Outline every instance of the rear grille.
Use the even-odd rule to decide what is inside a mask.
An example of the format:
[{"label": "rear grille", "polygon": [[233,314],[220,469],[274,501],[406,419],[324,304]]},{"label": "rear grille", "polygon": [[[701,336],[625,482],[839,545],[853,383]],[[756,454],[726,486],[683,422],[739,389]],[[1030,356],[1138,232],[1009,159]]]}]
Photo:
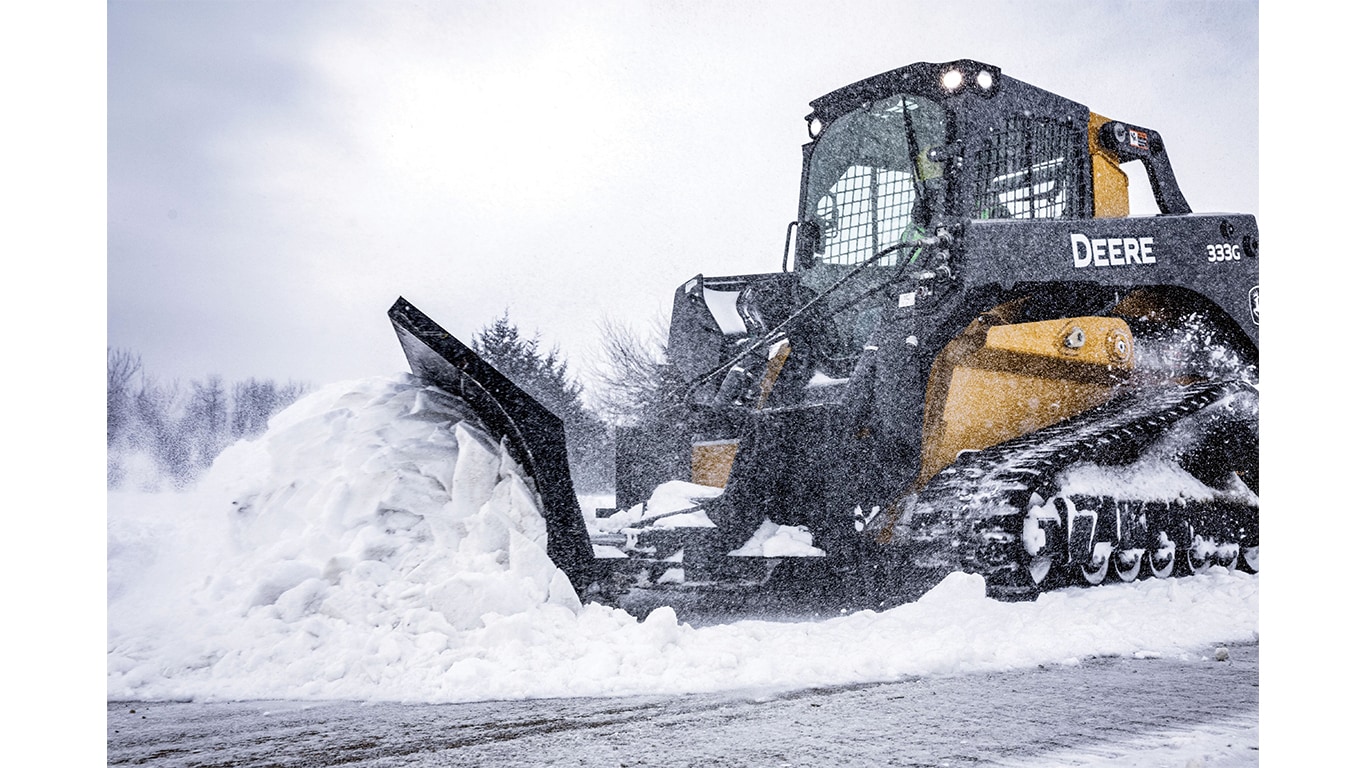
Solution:
[{"label": "rear grille", "polygon": [[971,183],[974,216],[986,219],[1042,219],[1083,217],[1083,175],[1082,148],[1075,131],[1068,123],[1017,116],[1008,121],[1006,129],[990,135],[975,156],[975,173]]}]

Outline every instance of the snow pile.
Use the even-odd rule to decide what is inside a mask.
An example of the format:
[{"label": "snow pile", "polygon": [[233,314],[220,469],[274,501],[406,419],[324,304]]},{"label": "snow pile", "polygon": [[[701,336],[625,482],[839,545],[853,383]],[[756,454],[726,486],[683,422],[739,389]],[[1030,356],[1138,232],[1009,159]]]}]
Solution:
[{"label": "snow pile", "polygon": [[164,680],[161,695],[194,695],[209,690],[232,696],[256,696],[256,680],[263,676],[301,687],[297,695],[347,693],[357,684],[394,691],[422,684],[428,669],[400,662],[441,653],[452,636],[482,626],[494,615],[560,611],[571,617],[580,605],[571,585],[545,554],[545,527],[521,471],[455,399],[407,378],[333,385],[277,416],[262,440],[234,445],[219,458],[204,485],[212,490],[182,497],[191,506],[150,521],[110,514],[110,695],[134,695],[170,664],[173,677],[199,680],[195,688]]},{"label": "snow pile", "polygon": [[916,603],[879,613],[865,611],[822,622],[787,623],[754,621],[694,629],[664,607],[640,622],[620,610],[580,602],[544,553],[544,528],[523,475],[455,401],[406,377],[339,384],[303,399],[275,418],[264,438],[228,449],[195,494],[109,494],[108,696],[112,699],[336,699],[440,701],[744,690],[761,692],[1072,662],[1090,655],[1184,656],[1202,653],[1212,644],[1257,638],[1258,579],[1218,568],[1198,577],[1048,593],[1032,604],[988,601],[981,578],[956,573]]}]

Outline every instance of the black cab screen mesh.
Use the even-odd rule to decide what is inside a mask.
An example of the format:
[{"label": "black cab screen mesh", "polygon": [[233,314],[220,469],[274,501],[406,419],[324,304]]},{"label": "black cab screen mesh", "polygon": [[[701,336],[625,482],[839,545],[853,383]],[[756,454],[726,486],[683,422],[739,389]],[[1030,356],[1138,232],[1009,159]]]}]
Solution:
[{"label": "black cab screen mesh", "polygon": [[[924,207],[925,184],[941,175],[941,164],[928,161],[924,153],[944,141],[945,121],[943,109],[933,101],[915,95],[897,95],[856,108],[835,120],[820,136],[809,165],[803,217],[817,226],[821,234],[814,250],[817,263],[841,266],[858,264],[890,244],[913,241],[924,234],[919,228],[929,216]],[[886,255],[884,265],[895,264],[901,253]]]},{"label": "black cab screen mesh", "polygon": [[1083,205],[1084,183],[1083,145],[1078,142],[1075,130],[1066,123],[1022,116],[1010,118],[1005,130],[990,135],[975,155],[975,173],[971,183],[973,216],[985,219],[1049,219],[1082,217],[1086,214]]}]

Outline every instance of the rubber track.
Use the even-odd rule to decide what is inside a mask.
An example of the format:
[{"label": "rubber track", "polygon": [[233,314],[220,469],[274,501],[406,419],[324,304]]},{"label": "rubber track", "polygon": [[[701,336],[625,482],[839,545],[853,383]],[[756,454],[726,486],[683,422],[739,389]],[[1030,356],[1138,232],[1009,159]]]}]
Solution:
[{"label": "rubber track", "polygon": [[1024,436],[977,452],[963,454],[954,464],[940,472],[917,497],[911,514],[903,516],[898,535],[919,539],[954,532],[963,568],[985,575],[990,588],[1004,587],[1003,579],[1018,567],[1015,557],[1003,557],[1003,544],[1014,554],[1016,536],[994,520],[1017,519],[1033,493],[1050,483],[1063,469],[1079,461],[1094,459],[1098,454],[1125,451],[1134,453],[1162,436],[1174,423],[1234,394],[1253,388],[1243,380],[1225,380],[1159,389],[1146,388],[1123,394],[1092,410]]}]

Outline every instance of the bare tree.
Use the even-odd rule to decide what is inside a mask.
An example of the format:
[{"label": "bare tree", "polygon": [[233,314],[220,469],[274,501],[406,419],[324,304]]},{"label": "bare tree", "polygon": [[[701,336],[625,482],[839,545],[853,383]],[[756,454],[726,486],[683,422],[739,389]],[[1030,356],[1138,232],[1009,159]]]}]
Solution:
[{"label": "bare tree", "polygon": [[180,433],[190,462],[195,474],[211,465],[213,460],[228,443],[228,400],[222,377],[218,375],[211,375],[204,381],[192,381],[190,398],[184,416],[180,422]]},{"label": "bare tree", "polygon": [[107,484],[116,489],[131,479],[129,474],[138,456],[146,457],[155,468],[155,476],[137,478],[153,487],[167,481],[175,487],[184,487],[197,479],[231,441],[264,432],[268,419],[310,390],[310,386],[292,382],[282,387],[271,381],[250,380],[227,387],[219,374],[191,382],[188,391],[177,382],[162,384],[147,375],[139,356],[127,350],[109,348],[107,352]]},{"label": "bare tree", "polygon": [[608,422],[616,426],[634,426],[649,418],[649,414],[659,407],[664,396],[668,374],[665,347],[667,328],[663,319],[657,316],[645,332],[637,331],[618,321],[605,318],[598,323],[601,340],[601,354],[593,363],[590,372],[595,384],[592,395],[593,406]]},{"label": "bare tree", "polygon": [[686,412],[686,384],[667,358],[667,320],[657,315],[644,332],[634,330],[620,323],[604,320],[598,324],[602,339],[600,354],[591,370],[596,384],[594,406],[614,427],[612,436],[615,455],[614,491],[619,509],[646,499],[655,486],[673,477],[677,466],[686,466],[689,460],[691,432],[682,421]]},{"label": "bare tree", "polygon": [[142,451],[153,457],[159,470],[177,486],[185,486],[194,475],[189,453],[184,437],[182,421],[177,415],[184,408],[182,390],[178,381],[173,381],[168,385],[162,385],[144,374],[141,386],[133,398],[137,424],[133,431],[133,449]]},{"label": "bare tree", "polygon": [[132,397],[131,384],[133,377],[140,372],[142,365],[140,357],[128,350],[107,348],[107,444],[112,445],[124,434],[132,416]]},{"label": "bare tree", "polygon": [[107,348],[107,482],[110,487],[116,487],[123,482],[125,470],[121,457],[126,453],[131,429],[135,423],[134,394],[132,390],[132,380],[140,372],[142,365],[140,357],[128,350]]}]

